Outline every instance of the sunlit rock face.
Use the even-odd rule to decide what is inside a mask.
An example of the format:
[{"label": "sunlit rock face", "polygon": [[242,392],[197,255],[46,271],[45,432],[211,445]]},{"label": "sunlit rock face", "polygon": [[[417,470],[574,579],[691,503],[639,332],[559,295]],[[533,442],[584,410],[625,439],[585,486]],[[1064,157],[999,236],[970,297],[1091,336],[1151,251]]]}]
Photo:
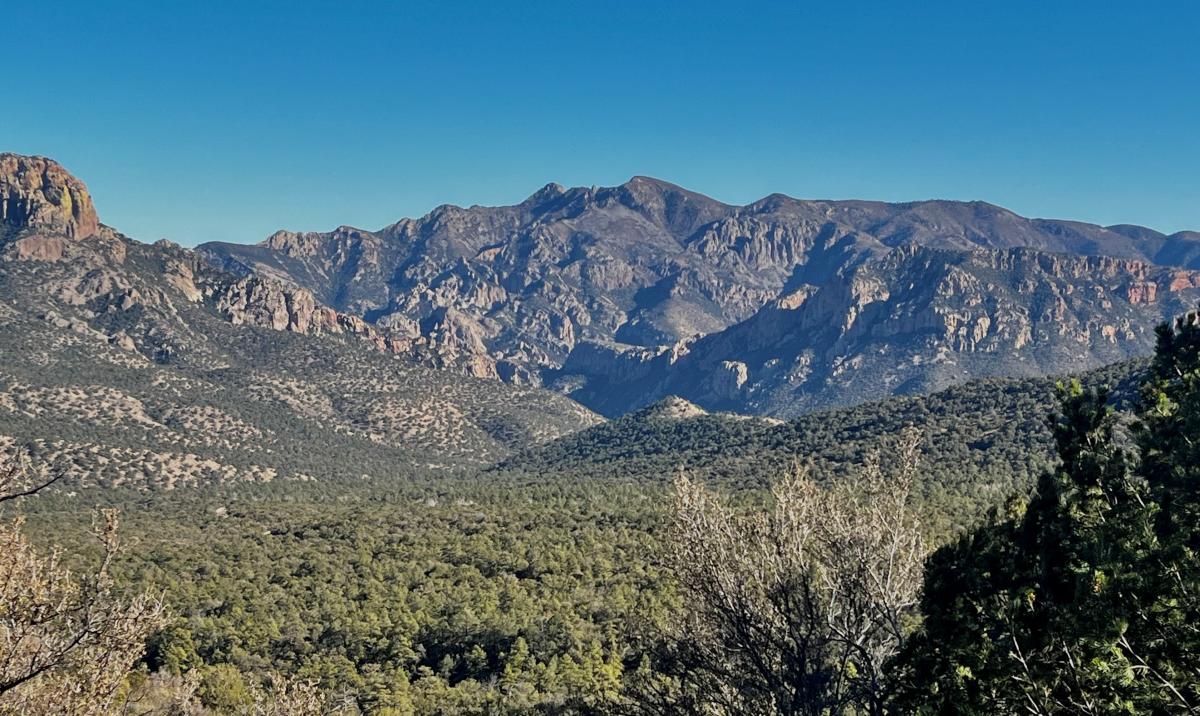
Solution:
[{"label": "sunlit rock face", "polygon": [[[73,239],[84,239],[96,234],[100,226],[91,198],[84,184],[51,159],[4,153],[0,155],[0,225],[4,234],[14,234],[29,230],[38,230],[61,235]],[[55,253],[55,248],[43,246],[30,251],[45,256]]]}]

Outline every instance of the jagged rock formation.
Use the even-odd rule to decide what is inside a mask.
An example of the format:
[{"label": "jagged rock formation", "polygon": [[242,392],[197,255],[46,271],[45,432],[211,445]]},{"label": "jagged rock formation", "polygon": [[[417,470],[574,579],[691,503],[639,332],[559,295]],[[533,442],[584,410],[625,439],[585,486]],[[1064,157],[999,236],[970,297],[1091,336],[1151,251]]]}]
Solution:
[{"label": "jagged rock formation", "polygon": [[217,480],[324,479],[370,474],[380,477],[485,464],[531,442],[540,442],[597,422],[598,418],[576,403],[548,391],[459,376],[419,367],[392,354],[419,348],[419,339],[322,305],[310,292],[268,277],[237,275],[215,268],[197,254],[166,241],[142,245],[99,223],[83,185],[50,160],[2,155],[0,193],[7,207],[0,247],[0,445],[29,444],[57,468],[104,483],[167,486]]},{"label": "jagged rock formation", "polygon": [[1152,345],[1156,321],[1191,308],[1200,297],[1200,272],[1155,266],[1127,259],[1063,256],[1024,249],[956,251],[911,246],[897,249],[817,286],[802,286],[769,304],[750,319],[667,352],[639,355],[640,363],[567,362],[561,372],[581,375],[577,397],[603,411],[619,412],[673,393],[711,408],[790,416],[824,407],[857,403],[887,395],[927,393],[983,376],[1035,376],[1076,371],[1125,359],[1138,348]]},{"label": "jagged rock formation", "polygon": [[[0,153],[0,209],[3,215],[3,232],[0,236],[0,256],[12,263],[47,264],[48,283],[42,287],[66,303],[107,314],[148,307],[165,315],[177,315],[179,297],[158,287],[137,287],[138,268],[125,262],[131,251],[141,264],[158,264],[162,279],[187,302],[203,304],[235,325],[248,325],[307,335],[343,335],[390,353],[412,353],[428,343],[414,327],[397,332],[371,324],[359,316],[342,313],[320,304],[311,292],[268,277],[232,275],[215,269],[195,254],[165,240],[148,248],[100,224],[85,185],[52,159]],[[154,353],[159,346],[139,342],[122,332],[119,343]]]},{"label": "jagged rock formation", "polygon": [[402,221],[375,233],[344,226],[328,234],[279,232],[257,247],[207,244],[202,250],[225,268],[283,279],[314,292],[319,299],[340,310],[364,316],[379,325],[407,328],[415,342],[445,365],[467,365],[476,374],[497,375],[513,382],[541,382],[541,369],[558,366],[581,341],[613,339],[646,346],[718,329],[749,315],[781,286],[785,276],[761,276],[748,269],[717,270],[701,256],[680,252],[679,238],[722,214],[724,204],[643,178],[614,189],[570,189],[549,185],[518,206],[493,209],[442,206],[423,219]]},{"label": "jagged rock formation", "polygon": [[30,229],[41,230],[75,239],[83,239],[91,236],[99,230],[99,222],[86,187],[55,161],[41,157],[32,157],[0,152],[0,232],[10,232]]},{"label": "jagged rock formation", "polygon": [[567,189],[551,183],[515,207],[439,207],[426,216],[371,232],[344,226],[330,233],[279,232],[257,247],[213,243],[201,249],[215,264],[249,275],[271,277],[313,292],[320,301],[405,336],[396,348],[428,363],[520,383],[549,384],[614,416],[674,392],[712,408],[787,415],[819,406],[934,388],[978,375],[1043,373],[1091,367],[1149,351],[1154,323],[1192,303],[1200,264],[1200,234],[1185,232],[1168,236],[1143,227],[1029,219],[985,202],[932,201],[898,204],[862,201],[803,201],[776,194],[745,206],[731,206],[658,180],[638,176],[619,187]]}]

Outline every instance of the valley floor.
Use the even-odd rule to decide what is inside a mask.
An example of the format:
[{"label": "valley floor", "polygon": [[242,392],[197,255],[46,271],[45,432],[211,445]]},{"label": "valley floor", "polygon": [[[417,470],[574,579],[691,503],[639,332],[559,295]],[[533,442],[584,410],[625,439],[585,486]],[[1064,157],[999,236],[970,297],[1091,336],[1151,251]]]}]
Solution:
[{"label": "valley floor", "polygon": [[[234,667],[234,682],[249,682],[275,672],[313,680],[368,713],[492,713],[500,703],[512,714],[535,708],[584,708],[616,697],[624,674],[639,667],[639,634],[673,599],[656,566],[656,539],[666,501],[665,490],[623,484],[518,483],[445,479],[389,486],[334,489],[301,483],[179,490],[155,493],[99,489],[42,497],[27,503],[28,527],[38,543],[62,543],[71,554],[95,554],[89,534],[92,504],[121,508],[124,551],[115,569],[121,587],[165,592],[173,623],[151,646],[144,668],[159,672]],[[222,705],[246,690],[226,678],[208,703]]]}]

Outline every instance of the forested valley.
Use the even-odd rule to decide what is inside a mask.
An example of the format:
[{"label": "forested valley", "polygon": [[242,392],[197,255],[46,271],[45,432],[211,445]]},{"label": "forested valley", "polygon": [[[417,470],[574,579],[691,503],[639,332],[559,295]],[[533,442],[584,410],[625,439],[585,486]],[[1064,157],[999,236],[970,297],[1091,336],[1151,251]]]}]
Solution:
[{"label": "forested valley", "polygon": [[[1189,713],[1200,707],[1200,504],[1194,435],[1200,422],[1200,325],[1194,314],[1161,329],[1155,359],[1057,385],[1057,409],[1048,409],[1022,449],[1038,474],[1017,473],[1003,496],[979,492],[975,512],[962,510],[971,488],[930,490],[930,482],[952,480],[959,463],[942,464],[956,448],[931,442],[916,419],[859,434],[869,445],[836,469],[800,455],[737,479],[709,472],[682,453],[660,455],[656,470],[623,476],[600,470],[590,479],[575,459],[489,472],[356,483],[280,482],[149,491],[71,487],[18,451],[9,454],[3,474],[0,635],[0,711],[5,713],[620,714]],[[570,436],[546,454],[575,455]],[[884,416],[901,408],[885,403],[861,408]],[[940,429],[940,440],[968,439]]]}]

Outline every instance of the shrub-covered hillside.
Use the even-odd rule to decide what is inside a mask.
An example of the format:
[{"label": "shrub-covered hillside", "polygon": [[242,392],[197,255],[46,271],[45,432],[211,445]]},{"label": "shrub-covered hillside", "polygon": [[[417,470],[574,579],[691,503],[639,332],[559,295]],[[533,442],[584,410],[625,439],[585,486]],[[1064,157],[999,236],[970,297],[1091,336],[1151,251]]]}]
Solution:
[{"label": "shrub-covered hillside", "polygon": [[[697,478],[728,486],[761,488],[795,463],[808,466],[818,479],[831,479],[851,473],[866,457],[905,429],[914,429],[920,434],[922,463],[918,492],[934,511],[964,525],[1015,490],[1031,488],[1035,476],[1053,462],[1053,443],[1048,422],[1056,408],[1055,379],[986,379],[925,396],[894,398],[849,408],[814,413],[786,422],[717,413],[711,415],[679,399],[671,399],[626,416],[518,453],[495,466],[484,475],[557,475],[573,479],[606,478],[661,483],[682,469]],[[1112,386],[1114,402],[1125,403],[1132,394],[1145,363],[1137,361],[1114,365],[1083,376],[1085,384]]]}]

